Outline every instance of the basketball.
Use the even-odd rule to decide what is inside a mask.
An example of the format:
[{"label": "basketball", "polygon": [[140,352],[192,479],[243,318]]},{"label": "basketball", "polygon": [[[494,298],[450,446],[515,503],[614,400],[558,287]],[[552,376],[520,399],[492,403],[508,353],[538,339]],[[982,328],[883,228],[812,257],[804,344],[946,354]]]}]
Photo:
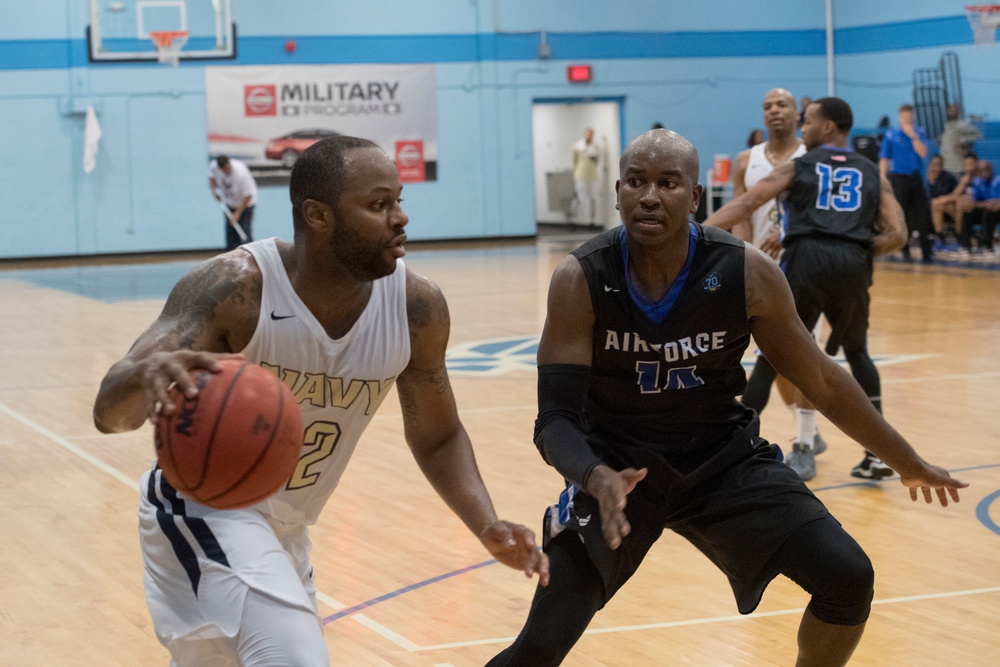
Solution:
[{"label": "basketball", "polygon": [[175,488],[200,503],[218,509],[233,509],[248,506],[269,497],[286,483],[294,471],[302,447],[303,431],[300,411],[289,389],[273,374],[259,366],[240,360],[224,360],[219,373],[202,370],[193,371],[193,377],[199,389],[198,396],[186,399],[175,386],[169,391],[176,408],[172,414],[161,413],[155,426],[155,450],[166,480]]}]

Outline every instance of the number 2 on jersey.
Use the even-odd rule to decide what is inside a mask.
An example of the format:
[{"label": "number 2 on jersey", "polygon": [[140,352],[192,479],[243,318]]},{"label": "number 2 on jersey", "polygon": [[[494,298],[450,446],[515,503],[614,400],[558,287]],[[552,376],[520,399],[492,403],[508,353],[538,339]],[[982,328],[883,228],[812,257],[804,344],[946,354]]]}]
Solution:
[{"label": "number 2 on jersey", "polygon": [[816,207],[821,210],[852,211],[857,210],[861,204],[861,189],[863,181],[862,173],[858,169],[851,167],[842,167],[834,168],[830,165],[823,163],[816,163],[816,170],[819,180]]},{"label": "number 2 on jersey", "polygon": [[304,446],[311,449],[302,455],[291,478],[287,484],[287,489],[292,490],[304,488],[315,484],[319,476],[319,472],[310,472],[311,467],[332,455],[342,431],[336,422],[316,421],[311,424],[305,429],[304,440]]}]

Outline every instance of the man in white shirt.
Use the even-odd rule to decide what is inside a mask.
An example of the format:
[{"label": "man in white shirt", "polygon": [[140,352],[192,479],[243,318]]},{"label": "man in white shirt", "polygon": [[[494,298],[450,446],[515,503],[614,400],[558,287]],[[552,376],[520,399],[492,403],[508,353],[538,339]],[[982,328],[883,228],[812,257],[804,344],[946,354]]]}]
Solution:
[{"label": "man in white shirt", "polygon": [[226,250],[228,251],[253,240],[252,231],[252,222],[258,195],[257,185],[246,164],[238,160],[220,154],[210,165],[209,183],[212,193],[216,200],[222,202],[229,213],[226,219]]},{"label": "man in white shirt", "polygon": [[[597,210],[600,194],[598,188],[598,168],[601,158],[601,151],[594,141],[594,130],[588,127],[584,131],[584,137],[573,144],[573,175],[575,187],[575,211],[579,221],[591,225],[595,224],[597,217]],[[587,215],[583,213],[582,206],[587,206]]]}]

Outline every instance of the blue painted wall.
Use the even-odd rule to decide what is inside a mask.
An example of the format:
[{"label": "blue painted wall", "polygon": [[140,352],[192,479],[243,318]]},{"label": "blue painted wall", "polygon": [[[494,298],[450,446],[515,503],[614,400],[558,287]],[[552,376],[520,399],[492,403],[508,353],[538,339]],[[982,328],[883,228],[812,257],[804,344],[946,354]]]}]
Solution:
[{"label": "blue painted wall", "polygon": [[[440,159],[438,182],[407,186],[406,201],[412,239],[519,236],[534,234],[531,104],[537,98],[622,97],[624,132],[629,139],[659,121],[691,138],[707,163],[713,154],[738,152],[751,128],[760,125],[760,99],[775,84],[815,97],[826,93],[824,3],[820,0],[720,0],[710,4],[694,0],[435,0],[383,0],[377,11],[321,0],[235,0],[234,17],[239,32],[238,59],[214,64],[437,62]],[[183,63],[178,69],[152,64],[93,64],[86,57],[87,6],[82,0],[35,0],[0,23],[0,258],[219,248],[222,242],[221,215],[207,192],[204,63]],[[972,48],[970,32],[960,32],[961,4],[950,0],[871,1],[835,0],[838,92],[857,108],[858,124],[873,123],[909,95],[908,81],[913,68],[934,64],[944,48],[960,51],[969,111],[982,112],[994,104],[996,51]],[[258,236],[290,236],[290,207],[284,187],[262,187],[255,226]],[[93,103],[104,131],[95,172],[82,173],[84,109]],[[565,83],[565,65],[579,61],[594,65],[594,83],[580,87]],[[553,59],[538,60],[539,30],[545,30]],[[291,56],[282,47],[290,37],[300,46]],[[887,36],[881,25],[901,23]]]}]

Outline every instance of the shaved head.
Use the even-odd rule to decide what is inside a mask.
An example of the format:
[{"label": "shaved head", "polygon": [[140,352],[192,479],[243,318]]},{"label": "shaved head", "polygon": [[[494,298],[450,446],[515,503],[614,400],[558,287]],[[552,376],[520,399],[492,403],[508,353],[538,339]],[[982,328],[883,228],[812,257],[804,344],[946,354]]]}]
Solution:
[{"label": "shaved head", "polygon": [[632,140],[625,149],[620,160],[620,170],[624,171],[626,163],[640,155],[655,155],[669,160],[672,164],[685,172],[693,183],[697,183],[699,176],[699,160],[697,150],[687,139],[672,130],[664,129],[654,129],[648,131]]},{"label": "shaved head", "polygon": [[785,89],[781,88],[774,88],[769,90],[765,96],[765,99],[775,96],[783,97],[787,98],[793,108],[797,107],[796,106],[796,101],[793,94],[789,91]]}]

